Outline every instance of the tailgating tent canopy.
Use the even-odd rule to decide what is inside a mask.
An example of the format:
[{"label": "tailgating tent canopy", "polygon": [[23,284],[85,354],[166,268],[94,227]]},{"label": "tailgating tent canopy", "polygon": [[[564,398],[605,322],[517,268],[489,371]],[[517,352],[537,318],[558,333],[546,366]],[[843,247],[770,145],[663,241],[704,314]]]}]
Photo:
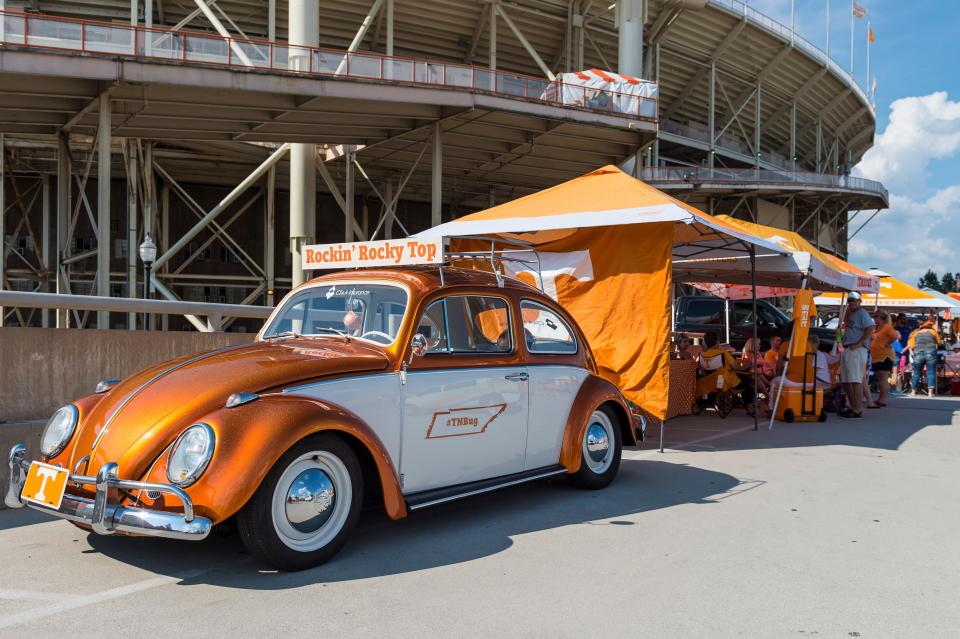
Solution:
[{"label": "tailgating tent canopy", "polygon": [[603,375],[618,386],[628,398],[662,420],[667,412],[671,292],[673,276],[686,281],[691,272],[703,280],[702,273],[723,264],[723,278],[747,283],[751,280],[750,253],[755,253],[763,267],[757,271],[757,281],[769,275],[773,285],[788,277],[797,282],[806,268],[787,250],[705,214],[632,177],[613,166],[607,166],[554,187],[429,229],[416,236],[451,238],[451,250],[479,252],[490,245],[491,237],[523,244],[534,250],[514,252],[512,258],[526,260],[500,262],[509,274],[534,283],[568,309],[584,331]]},{"label": "tailgating tent canopy", "polygon": [[617,112],[656,118],[658,90],[656,83],[600,69],[590,69],[576,72],[563,73],[558,76],[558,82],[552,83],[548,86],[544,97],[566,104],[609,110]]},{"label": "tailgating tent canopy", "polygon": [[[817,290],[857,291],[866,294],[874,294],[879,291],[880,283],[879,277],[818,249],[798,233],[737,219],[724,215],[718,215],[715,219],[773,243],[795,255],[810,256],[808,262],[805,257],[798,260],[798,264],[806,260],[809,270],[809,288]],[[707,285],[714,294],[731,299],[742,299],[750,297],[750,291],[739,287],[721,287]],[[793,294],[789,286],[767,288],[757,292],[759,297],[769,297]]]},{"label": "tailgating tent canopy", "polygon": [[[940,309],[960,307],[960,303],[953,302],[947,297],[935,292],[926,292],[905,283],[878,269],[868,269],[867,272],[879,279],[879,288],[877,293],[863,295],[863,305],[885,308],[914,309]],[[817,306],[841,306],[844,302],[844,296],[839,293],[825,293],[815,299]]]}]

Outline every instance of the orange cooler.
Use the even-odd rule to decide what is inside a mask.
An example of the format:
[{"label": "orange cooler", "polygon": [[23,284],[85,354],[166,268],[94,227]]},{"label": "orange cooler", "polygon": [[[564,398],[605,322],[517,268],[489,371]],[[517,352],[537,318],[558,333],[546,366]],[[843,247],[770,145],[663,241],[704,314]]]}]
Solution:
[{"label": "orange cooler", "polygon": [[784,388],[780,397],[776,415],[777,421],[796,422],[826,421],[826,414],[823,408],[823,389],[818,388],[804,392],[801,388]]}]

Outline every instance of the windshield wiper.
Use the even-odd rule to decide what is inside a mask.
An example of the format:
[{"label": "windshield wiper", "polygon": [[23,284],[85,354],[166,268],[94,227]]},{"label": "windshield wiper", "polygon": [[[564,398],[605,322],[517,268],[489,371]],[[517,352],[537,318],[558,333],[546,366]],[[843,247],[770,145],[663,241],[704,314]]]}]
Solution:
[{"label": "windshield wiper", "polygon": [[283,331],[270,335],[264,336],[261,340],[269,340],[285,338],[298,338],[302,337],[300,334],[294,331]]},{"label": "windshield wiper", "polygon": [[351,339],[350,335],[344,331],[337,329],[329,327],[317,327],[317,331],[324,331],[332,333],[344,338],[347,342]]}]

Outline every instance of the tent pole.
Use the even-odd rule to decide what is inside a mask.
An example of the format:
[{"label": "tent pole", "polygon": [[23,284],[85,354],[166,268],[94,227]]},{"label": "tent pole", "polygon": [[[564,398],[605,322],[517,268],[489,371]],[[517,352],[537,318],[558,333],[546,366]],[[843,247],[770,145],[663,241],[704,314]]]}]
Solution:
[{"label": "tent pole", "polygon": [[753,359],[754,385],[753,410],[754,430],[758,431],[758,396],[759,378],[756,359],[759,348],[757,320],[757,311],[756,263],[755,248],[752,244],[749,247],[751,267],[752,310],[753,326],[753,347],[754,351],[752,355]]},{"label": "tent pole", "polygon": [[725,342],[728,346],[731,340],[730,319],[730,304],[729,297],[724,298],[725,329]]},{"label": "tent pole", "polygon": [[659,452],[664,454],[664,424],[665,420],[661,419],[660,422],[660,445]]}]

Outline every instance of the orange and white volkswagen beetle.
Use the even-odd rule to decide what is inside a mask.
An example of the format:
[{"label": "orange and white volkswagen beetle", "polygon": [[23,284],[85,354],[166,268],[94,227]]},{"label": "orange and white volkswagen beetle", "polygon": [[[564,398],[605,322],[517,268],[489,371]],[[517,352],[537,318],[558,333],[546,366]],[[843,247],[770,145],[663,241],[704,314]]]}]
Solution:
[{"label": "orange and white volkswagen beetle", "polygon": [[565,474],[580,489],[607,487],[617,474],[623,443],[636,444],[640,421],[616,387],[600,377],[581,330],[564,310],[534,287],[483,272],[434,265],[348,271],[319,277],[292,291],[275,310],[254,342],[160,363],[117,383],[100,383],[95,393],[58,409],[46,425],[39,452],[17,445],[9,453],[10,487],[5,499],[9,507],[29,506],[71,521],[98,534],[148,535],[189,540],[204,539],[213,526],[234,517],[244,544],[255,557],[282,570],[303,569],[326,561],[345,544],[363,506],[380,502],[391,519],[405,518],[409,511],[527,481]]}]

